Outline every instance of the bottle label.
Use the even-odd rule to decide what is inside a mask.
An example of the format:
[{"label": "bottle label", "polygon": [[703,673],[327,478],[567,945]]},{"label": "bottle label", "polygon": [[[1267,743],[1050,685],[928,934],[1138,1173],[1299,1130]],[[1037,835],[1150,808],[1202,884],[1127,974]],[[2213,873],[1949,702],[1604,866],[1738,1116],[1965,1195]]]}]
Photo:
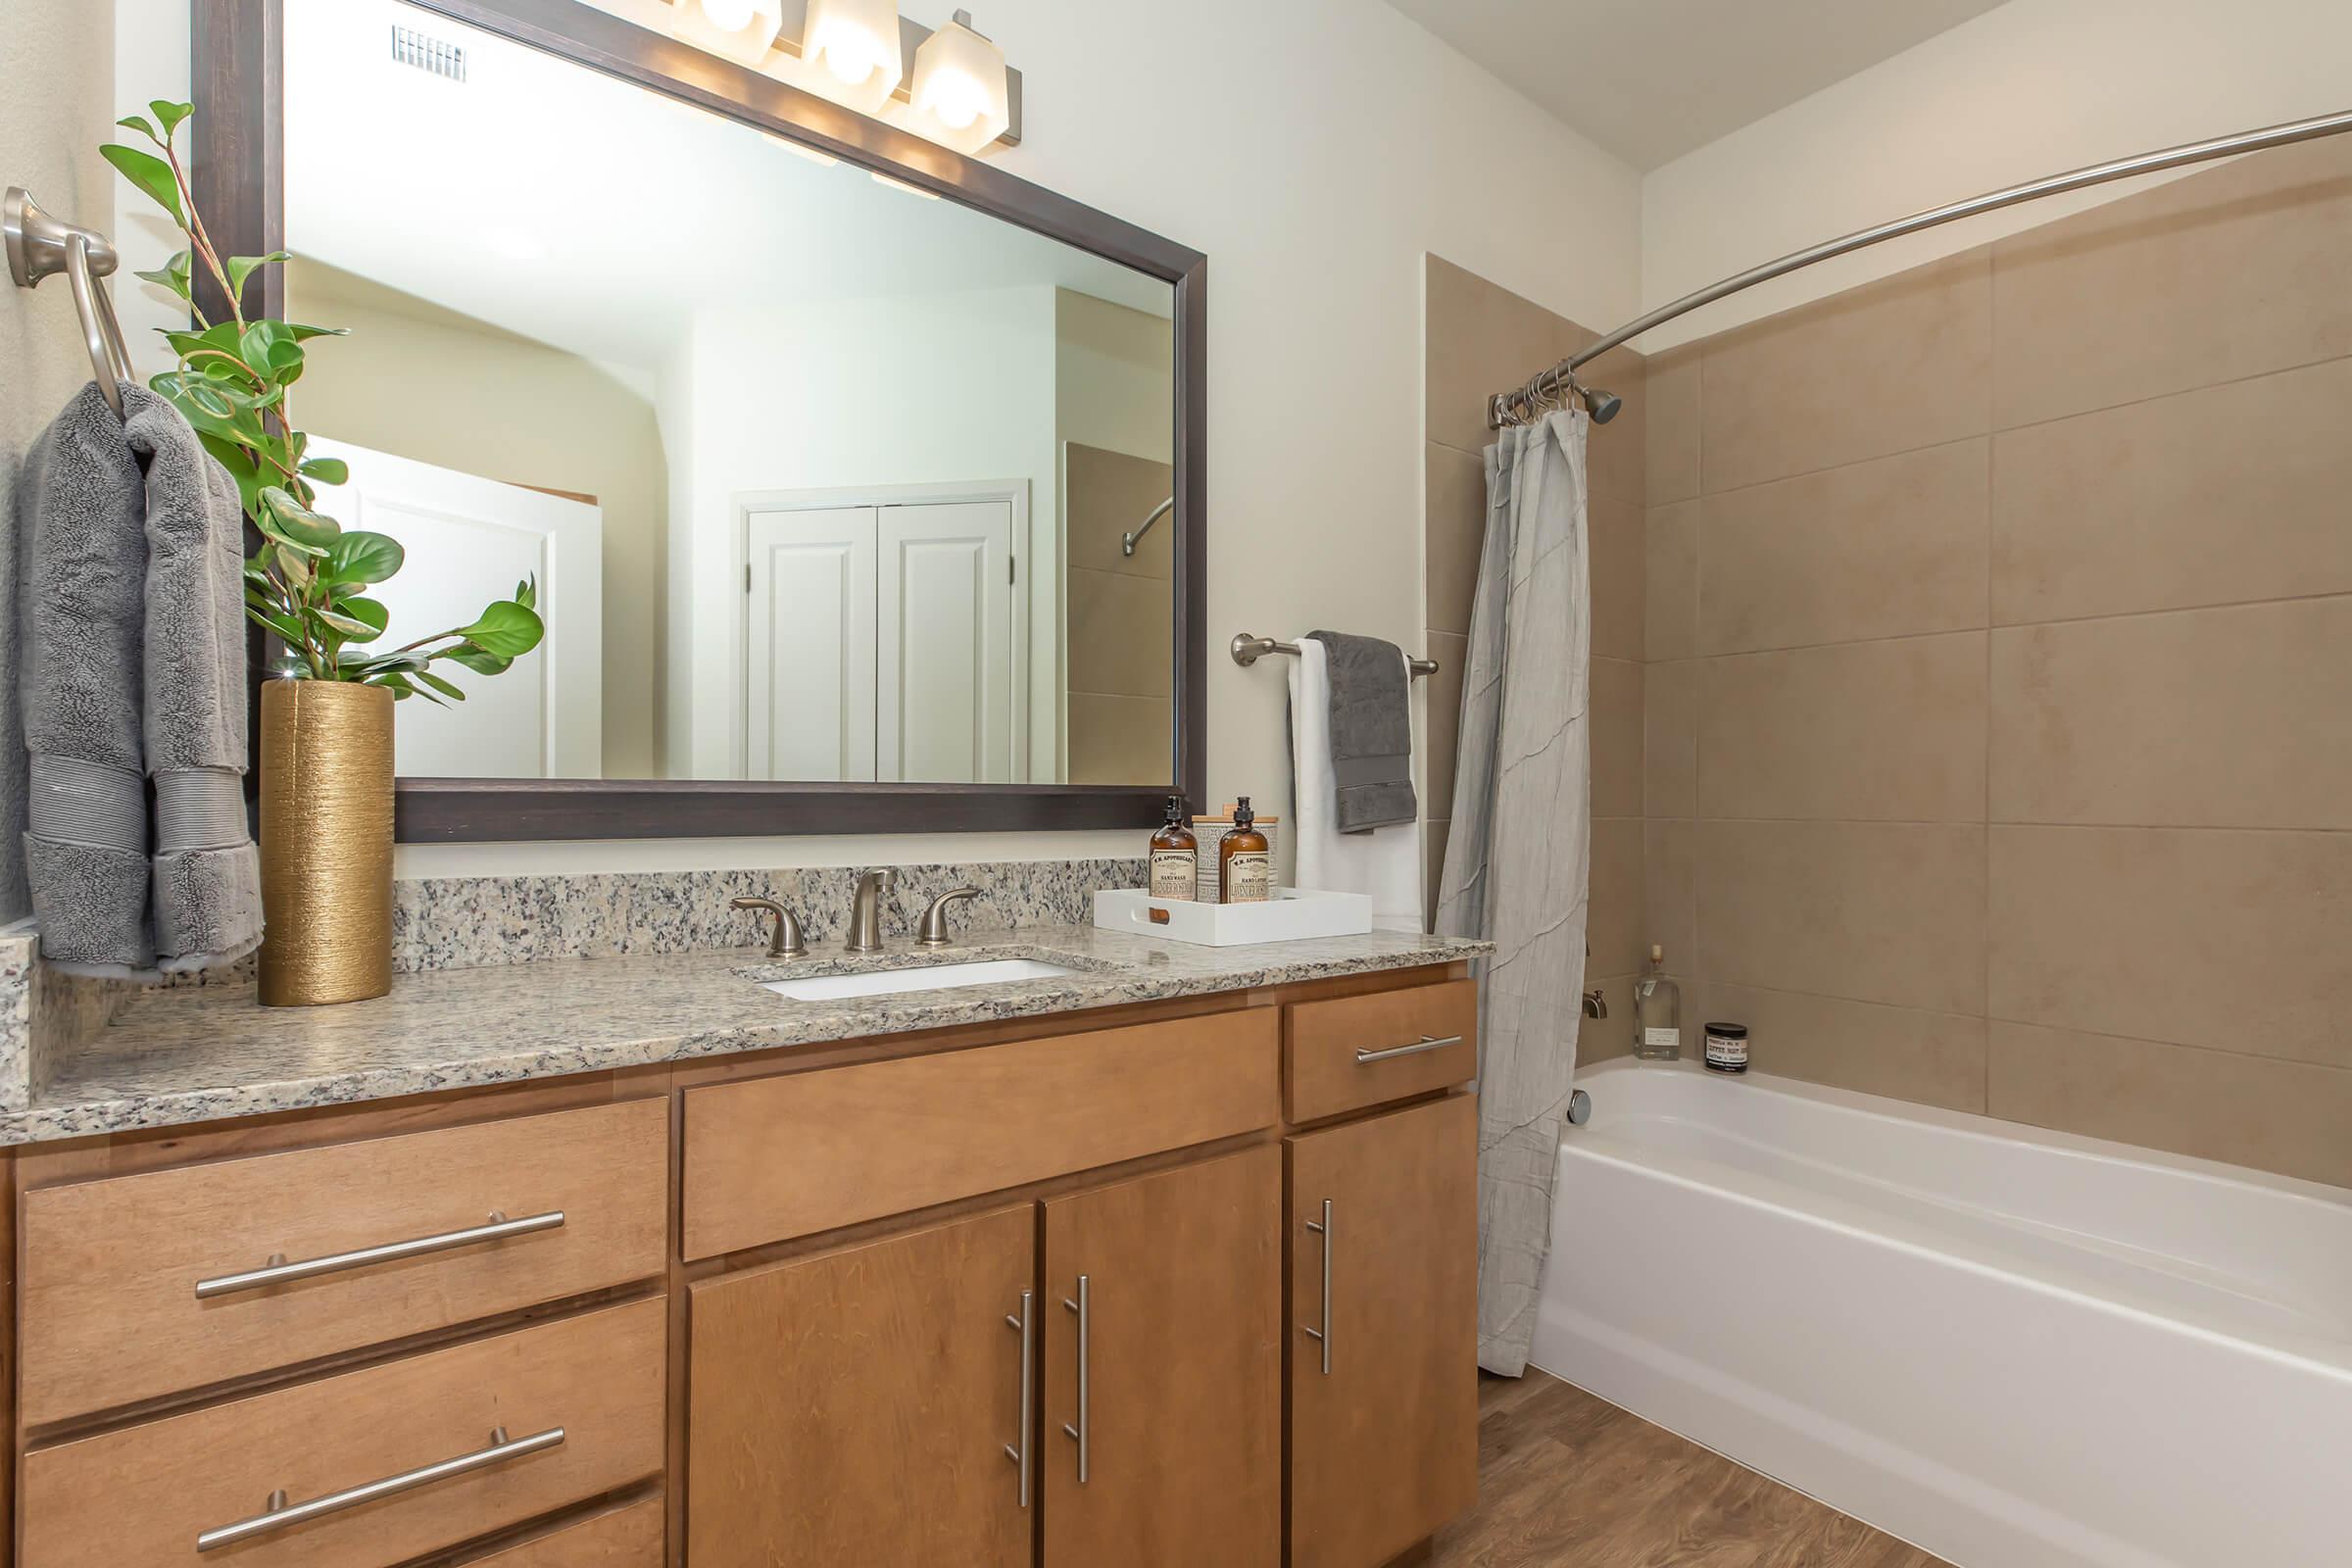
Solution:
[{"label": "bottle label", "polygon": [[1180,849],[1153,850],[1151,857],[1150,892],[1153,898],[1180,901],[1192,901],[1196,891],[1196,852]]},{"label": "bottle label", "polygon": [[1745,1067],[1748,1060],[1748,1043],[1744,1040],[1708,1035],[1704,1045],[1704,1059],[1709,1065]]},{"label": "bottle label", "polygon": [[1268,902],[1271,896],[1273,873],[1271,856],[1265,852],[1238,852],[1225,860],[1225,903]]},{"label": "bottle label", "polygon": [[1679,1050],[1681,1041],[1679,1027],[1656,1028],[1651,1026],[1643,1031],[1643,1043],[1646,1048]]}]

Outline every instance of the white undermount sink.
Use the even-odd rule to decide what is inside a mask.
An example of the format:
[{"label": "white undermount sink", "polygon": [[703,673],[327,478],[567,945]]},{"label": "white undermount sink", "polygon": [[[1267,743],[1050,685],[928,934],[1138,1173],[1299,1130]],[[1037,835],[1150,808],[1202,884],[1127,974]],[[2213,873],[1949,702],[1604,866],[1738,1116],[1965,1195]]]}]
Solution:
[{"label": "white undermount sink", "polygon": [[918,991],[946,989],[1063,976],[1082,972],[1072,967],[1030,958],[954,960],[921,966],[763,982],[763,988],[789,998],[807,1001],[835,1000]]}]

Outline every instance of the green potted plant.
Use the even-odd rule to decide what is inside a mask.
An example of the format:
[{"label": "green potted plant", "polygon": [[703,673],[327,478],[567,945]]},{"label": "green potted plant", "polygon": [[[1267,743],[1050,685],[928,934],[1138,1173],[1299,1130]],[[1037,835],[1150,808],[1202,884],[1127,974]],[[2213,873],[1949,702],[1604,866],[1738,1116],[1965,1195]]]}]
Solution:
[{"label": "green potted plant", "polygon": [[[261,539],[243,567],[246,612],[284,647],[263,691],[258,750],[266,935],[261,955],[260,995],[266,1004],[310,1004],[380,996],[390,987],[394,704],[414,697],[445,705],[465,698],[449,666],[496,676],[544,638],[531,580],[468,624],[379,650],[389,613],[368,591],[401,571],[406,552],[389,535],[344,528],[317,509],[316,484],[338,485],[349,476],[341,459],[308,456],[309,437],[291,419],[290,391],[303,374],[310,341],[345,330],[246,316],[243,301],[249,279],[288,256],[221,257],[206,232],[174,142],[193,106],[159,100],[118,123],[144,136],[157,151],[109,143],[101,156],[162,207],[188,241],[161,270],[137,273],[188,304],[191,325],[163,333],[178,363],[149,384],[180,412],[236,484],[245,515]],[[220,287],[228,318],[210,320],[195,299],[197,267]]]}]

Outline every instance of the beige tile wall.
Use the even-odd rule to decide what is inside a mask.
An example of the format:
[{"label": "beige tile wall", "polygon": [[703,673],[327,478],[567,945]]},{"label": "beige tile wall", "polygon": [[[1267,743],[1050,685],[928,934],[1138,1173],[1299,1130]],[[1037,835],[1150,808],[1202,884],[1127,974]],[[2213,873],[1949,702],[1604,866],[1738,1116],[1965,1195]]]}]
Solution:
[{"label": "beige tile wall", "polygon": [[[1593,587],[1592,734],[1593,806],[1589,979],[1610,997],[1611,1020],[1585,1029],[1579,1054],[1587,1061],[1630,1050],[1629,987],[1643,964],[1645,881],[1644,804],[1651,787],[1644,768],[1645,647],[1652,633],[1644,515],[1651,460],[1643,359],[1622,349],[1590,366],[1587,381],[1620,395],[1625,407],[1608,425],[1592,427],[1589,446],[1592,491],[1588,510]],[[1485,400],[1579,350],[1598,334],[1434,256],[1427,259],[1426,650],[1443,667],[1427,681],[1420,777],[1424,820],[1425,889],[1432,906],[1449,826],[1462,668],[1485,520]]]},{"label": "beige tile wall", "polygon": [[1067,748],[1068,780],[1080,784],[1152,783],[1165,778],[1173,729],[1173,528],[1164,516],[1142,540],[1131,558],[1122,553],[1122,535],[1140,524],[1170,492],[1174,471],[1169,465],[1070,441],[1065,445]]},{"label": "beige tile wall", "polygon": [[1647,375],[1643,710],[1644,936],[1681,955],[1694,1015],[1746,1020],[1764,1070],[2352,1185],[2352,147],[2322,142],[2247,159],[1653,358]]}]

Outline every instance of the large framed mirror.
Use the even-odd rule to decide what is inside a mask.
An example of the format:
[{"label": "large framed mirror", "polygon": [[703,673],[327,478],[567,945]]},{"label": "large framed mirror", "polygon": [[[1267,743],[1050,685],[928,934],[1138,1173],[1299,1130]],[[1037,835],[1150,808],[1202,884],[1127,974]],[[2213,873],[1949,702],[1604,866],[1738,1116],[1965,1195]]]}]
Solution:
[{"label": "large framed mirror", "polygon": [[320,491],[323,511],[403,541],[409,564],[375,592],[392,616],[387,640],[463,622],[529,577],[548,627],[540,647],[450,707],[403,701],[395,725],[403,841],[951,831],[1147,825],[1170,790],[1203,795],[1205,259],[1183,246],[600,8],[567,0],[194,0],[199,199],[224,254],[288,253],[258,312],[351,330],[314,353],[297,393],[314,453],[345,459],[349,481]]}]

